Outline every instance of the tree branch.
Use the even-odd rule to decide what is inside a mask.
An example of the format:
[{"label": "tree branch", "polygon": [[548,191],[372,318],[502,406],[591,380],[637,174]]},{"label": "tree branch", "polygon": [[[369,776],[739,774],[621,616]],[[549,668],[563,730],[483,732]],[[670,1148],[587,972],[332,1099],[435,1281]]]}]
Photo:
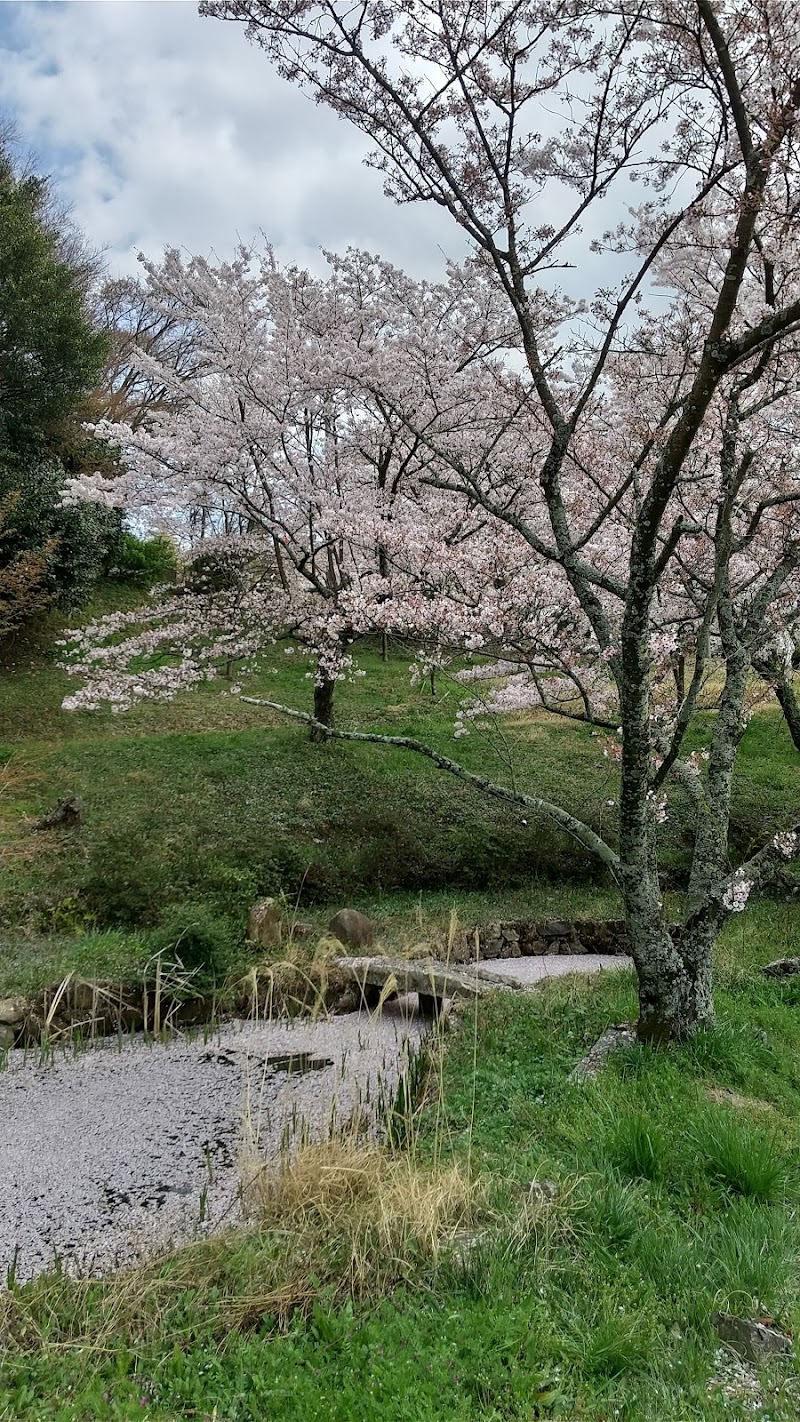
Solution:
[{"label": "tree branch", "polygon": [[304,723],[322,732],[327,739],[376,744],[409,751],[427,758],[438,768],[444,770],[491,797],[524,807],[551,820],[594,854],[615,874],[619,864],[618,854],[586,824],[561,807],[547,800],[499,785],[485,777],[470,771],[453,760],[414,738],[367,732],[344,731],[327,727],[309,714],[266,699],[240,695],[239,700],[246,703],[265,707]]}]

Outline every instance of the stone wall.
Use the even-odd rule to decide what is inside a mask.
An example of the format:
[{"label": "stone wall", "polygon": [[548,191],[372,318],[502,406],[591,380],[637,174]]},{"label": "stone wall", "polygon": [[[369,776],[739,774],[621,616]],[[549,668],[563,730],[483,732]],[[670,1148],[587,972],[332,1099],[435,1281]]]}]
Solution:
[{"label": "stone wall", "polygon": [[624,922],[609,921],[550,919],[546,920],[514,920],[477,925],[460,931],[451,945],[449,959],[455,963],[487,959],[554,954],[594,954],[614,956],[627,954],[630,950]]}]

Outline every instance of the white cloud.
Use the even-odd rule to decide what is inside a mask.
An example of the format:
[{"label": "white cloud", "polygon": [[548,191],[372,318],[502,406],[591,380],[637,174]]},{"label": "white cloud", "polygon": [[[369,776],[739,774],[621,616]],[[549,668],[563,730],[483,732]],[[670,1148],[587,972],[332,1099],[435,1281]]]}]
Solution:
[{"label": "white cloud", "polygon": [[380,253],[417,275],[436,275],[442,268],[441,248],[457,257],[465,248],[449,217],[431,208],[398,208],[383,196],[381,176],[362,165],[366,144],[360,135],[277,77],[262,53],[246,42],[242,27],[199,17],[193,0],[103,0],[99,3],[26,3],[0,6],[0,60],[4,73],[4,108],[17,121],[23,141],[35,149],[91,242],[106,247],[113,271],[135,270],[137,250],[156,258],[167,244],[201,253],[229,254],[239,238],[247,242],[261,229],[283,258],[317,266],[319,246],[341,250],[350,243]]}]

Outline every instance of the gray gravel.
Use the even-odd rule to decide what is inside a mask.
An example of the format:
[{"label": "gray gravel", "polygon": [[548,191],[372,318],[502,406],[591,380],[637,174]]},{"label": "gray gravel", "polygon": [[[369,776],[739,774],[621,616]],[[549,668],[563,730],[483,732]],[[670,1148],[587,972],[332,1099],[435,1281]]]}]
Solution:
[{"label": "gray gravel", "polygon": [[593,974],[599,971],[624,968],[631,966],[631,958],[624,956],[611,956],[586,954],[552,956],[548,955],[482,961],[481,966],[526,984],[531,984],[547,979],[570,974]]},{"label": "gray gravel", "polygon": [[0,1281],[16,1256],[16,1277],[26,1279],[60,1259],[68,1272],[99,1272],[206,1232],[238,1217],[241,1152],[245,1137],[253,1137],[263,1157],[276,1156],[285,1137],[324,1138],[333,1119],[342,1121],[396,1083],[408,1041],[419,1038],[417,1022],[394,1005],[375,1021],[357,1013],[315,1022],[231,1023],[208,1038],[147,1044],[134,1036],[121,1047],[111,1038],[77,1054],[59,1054],[46,1066],[19,1051],[10,1053],[8,1070],[0,1076]]},{"label": "gray gravel", "polygon": [[[253,1137],[262,1158],[277,1157],[286,1139],[326,1137],[334,1119],[340,1123],[396,1085],[408,1049],[421,1035],[412,997],[385,1006],[379,1019],[357,1013],[316,1021],[228,1024],[208,1038],[147,1044],[134,1036],[120,1048],[113,1038],[73,1055],[68,1051],[41,1065],[37,1053],[12,1051],[0,1080],[0,1281],[11,1266],[21,1281],[60,1261],[69,1273],[99,1273],[235,1221],[239,1214],[243,1141]],[[525,981],[625,965],[627,960],[580,956],[489,961],[485,966]]]}]

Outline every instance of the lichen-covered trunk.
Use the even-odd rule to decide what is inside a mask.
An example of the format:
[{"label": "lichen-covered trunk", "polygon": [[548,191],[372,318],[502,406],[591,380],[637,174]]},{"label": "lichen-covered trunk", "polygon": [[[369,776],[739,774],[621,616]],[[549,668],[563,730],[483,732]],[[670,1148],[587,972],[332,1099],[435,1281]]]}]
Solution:
[{"label": "lichen-covered trunk", "polygon": [[700,931],[683,934],[661,922],[646,921],[635,914],[627,916],[632,951],[638,975],[639,1003],[638,1035],[640,1040],[655,1046],[687,1039],[713,1021],[712,972],[712,953],[715,934]]},{"label": "lichen-covered trunk", "polygon": [[667,921],[658,871],[657,814],[659,792],[653,792],[650,710],[651,674],[648,642],[650,589],[644,574],[640,591],[632,576],[622,636],[622,653],[618,683],[623,734],[620,800],[620,878],[632,955],[637,972],[639,997],[638,1037],[654,1046],[688,1038],[712,1019],[711,958],[713,934],[676,931]]},{"label": "lichen-covered trunk", "polygon": [[336,683],[336,679],[327,675],[321,668],[314,686],[314,719],[320,725],[312,725],[310,733],[311,740],[316,743],[323,742],[328,739],[327,732],[335,727],[334,706],[334,695]]},{"label": "lichen-covered trunk", "polygon": [[796,749],[800,752],[800,701],[790,681],[786,679],[780,681],[775,688],[776,695],[784,715],[791,737]]}]

